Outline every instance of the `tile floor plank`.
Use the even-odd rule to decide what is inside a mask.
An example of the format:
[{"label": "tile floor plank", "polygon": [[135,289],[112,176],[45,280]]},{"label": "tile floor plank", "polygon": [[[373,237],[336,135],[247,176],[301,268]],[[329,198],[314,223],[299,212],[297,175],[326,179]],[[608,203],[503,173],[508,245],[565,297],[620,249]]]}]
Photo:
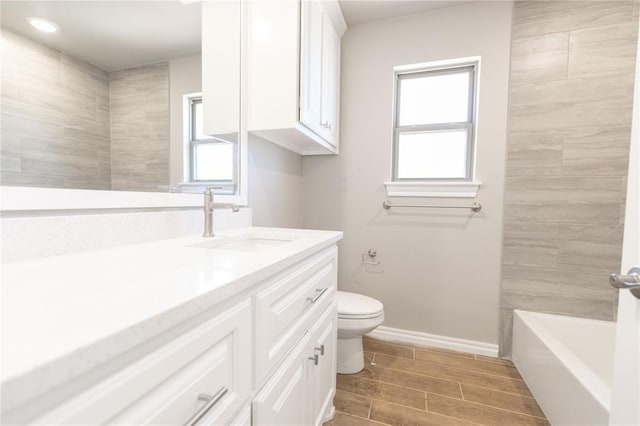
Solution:
[{"label": "tile floor plank", "polygon": [[363,347],[365,351],[380,353],[401,357],[410,359],[414,359],[414,349],[407,347],[380,341],[367,338],[368,339],[363,339]]},{"label": "tile floor plank", "polygon": [[458,419],[445,416],[430,412],[418,410],[400,406],[389,402],[377,400],[373,400],[371,415],[372,420],[396,426],[460,426],[475,425],[473,423]]},{"label": "tile floor plank", "polygon": [[382,423],[376,422],[343,413],[337,411],[334,419],[324,424],[324,426],[379,426],[384,424]]},{"label": "tile floor plank", "polygon": [[481,355],[476,354],[475,357],[477,360],[482,361],[500,364],[510,366],[514,366],[513,362],[507,359],[491,357],[487,356]]},{"label": "tile floor plank", "polygon": [[483,387],[490,389],[520,394],[527,396],[531,396],[530,392],[525,384],[522,380],[487,374],[475,371],[446,366],[423,361],[413,360],[382,354],[376,354],[375,358],[375,362],[377,366],[414,373],[441,379]]},{"label": "tile floor plank", "polygon": [[337,379],[337,389],[348,392],[360,395],[384,400],[407,406],[424,410],[426,409],[425,396],[425,392],[385,383],[366,379],[355,375],[339,375]]},{"label": "tile floor plank", "polygon": [[354,375],[338,375],[335,400],[336,416],[327,426],[434,425],[441,426],[466,425],[507,426],[550,425],[511,361],[507,360],[417,345],[388,343],[365,337],[365,369]]},{"label": "tile floor plank", "polygon": [[340,412],[364,418],[368,418],[371,404],[371,399],[368,397],[344,391],[337,389],[334,399],[334,405],[336,410]]},{"label": "tile floor plank", "polygon": [[414,374],[408,372],[389,369],[377,366],[365,365],[364,370],[357,375],[372,380],[393,384],[422,391],[434,393],[461,399],[462,396],[459,384],[455,382]]},{"label": "tile floor plank", "polygon": [[517,413],[489,407],[484,405],[469,402],[428,393],[427,397],[429,412],[436,413],[469,421],[476,422],[488,426],[549,426],[548,420],[542,418],[530,416]]},{"label": "tile floor plank", "polygon": [[494,363],[486,362],[468,358],[453,356],[431,352],[416,350],[415,355],[416,360],[424,361],[461,368],[469,369],[491,374],[513,378],[520,379],[520,376],[515,367]]},{"label": "tile floor plank", "polygon": [[525,414],[544,418],[545,416],[540,408],[534,398],[508,393],[487,389],[469,385],[461,384],[464,400],[513,411],[519,412]]}]

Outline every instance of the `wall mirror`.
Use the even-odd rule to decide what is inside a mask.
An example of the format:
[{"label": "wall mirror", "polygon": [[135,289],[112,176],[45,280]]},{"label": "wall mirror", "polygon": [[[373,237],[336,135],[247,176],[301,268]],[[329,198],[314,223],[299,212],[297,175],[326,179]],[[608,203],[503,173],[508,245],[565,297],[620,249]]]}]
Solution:
[{"label": "wall mirror", "polygon": [[[1,138],[2,157],[1,182],[3,186],[29,186],[53,188],[167,192],[201,188],[190,182],[193,144],[189,143],[194,134],[203,140],[200,129],[189,129],[185,124],[203,125],[185,99],[195,99],[202,90],[202,2],[169,1],[3,1],[0,5],[2,31]],[[214,144],[199,144],[198,148],[210,156],[237,153],[238,149]],[[203,173],[201,167],[199,176],[223,176],[223,172]],[[239,144],[237,137],[221,141],[225,144]],[[240,21],[226,24],[240,30]],[[239,103],[237,93],[225,93]],[[239,161],[236,154],[234,165],[227,169],[234,170]]]}]

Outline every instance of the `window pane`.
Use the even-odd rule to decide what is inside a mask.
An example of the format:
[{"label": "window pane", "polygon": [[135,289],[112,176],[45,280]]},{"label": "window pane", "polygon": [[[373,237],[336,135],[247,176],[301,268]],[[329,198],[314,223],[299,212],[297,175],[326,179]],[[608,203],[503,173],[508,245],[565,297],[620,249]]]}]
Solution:
[{"label": "window pane", "polygon": [[403,179],[436,178],[466,178],[467,130],[456,130],[454,131],[410,133],[403,133],[399,134],[398,151],[398,178]]},{"label": "window pane", "polygon": [[201,101],[194,101],[193,106],[193,136],[195,140],[209,139],[208,135],[204,134],[203,129],[203,105]]},{"label": "window pane", "polygon": [[233,180],[234,145],[227,143],[206,143],[195,145],[195,180]]},{"label": "window pane", "polygon": [[399,126],[443,123],[466,122],[468,119],[470,72],[466,71],[458,73],[427,75],[421,77],[405,78],[399,78],[399,93],[400,97],[399,114]]}]

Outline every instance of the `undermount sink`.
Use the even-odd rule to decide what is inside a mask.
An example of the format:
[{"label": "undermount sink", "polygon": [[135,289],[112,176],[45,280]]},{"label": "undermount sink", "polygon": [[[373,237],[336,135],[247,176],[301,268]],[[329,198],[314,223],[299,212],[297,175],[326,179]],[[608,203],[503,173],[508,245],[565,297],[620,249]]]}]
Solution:
[{"label": "undermount sink", "polygon": [[288,243],[296,239],[294,236],[285,234],[243,234],[245,235],[215,237],[209,240],[194,244],[189,246],[196,248],[215,249],[241,251],[249,252],[267,250],[280,245]]}]

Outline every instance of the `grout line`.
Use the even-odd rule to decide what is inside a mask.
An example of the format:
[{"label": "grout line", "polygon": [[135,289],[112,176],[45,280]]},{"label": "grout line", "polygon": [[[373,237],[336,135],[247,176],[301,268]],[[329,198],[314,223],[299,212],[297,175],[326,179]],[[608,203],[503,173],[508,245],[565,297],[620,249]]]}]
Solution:
[{"label": "grout line", "polygon": [[336,410],[336,412],[339,412],[347,416],[356,418],[358,419],[367,420],[373,423],[388,426],[392,426],[390,425],[376,420],[368,419],[363,418],[363,417],[348,413]]},{"label": "grout line", "polygon": [[[449,379],[445,379],[433,376],[420,373],[411,372],[391,367],[379,367],[382,368],[386,368],[391,370],[398,371],[409,374],[418,375],[416,376],[426,377],[437,380],[450,382],[455,383],[463,383],[456,380]],[[519,393],[511,392],[490,388],[484,386],[480,386],[476,384],[466,383],[467,385],[478,387],[492,391],[501,392],[519,396],[524,397],[532,398],[531,396]],[[506,378],[499,376],[490,376],[492,377],[496,377],[500,379],[520,381],[524,383],[524,381],[517,379],[512,379]],[[441,365],[435,364],[439,366]]]},{"label": "grout line", "polygon": [[[352,392],[342,390],[342,392],[350,393],[351,394],[366,397],[372,400],[371,403],[371,408],[372,406],[373,400],[377,400],[385,403],[392,404],[405,408],[407,408],[422,412],[423,412],[427,411],[425,410],[407,405],[396,402],[391,401],[377,397],[374,397],[366,395],[356,394]],[[425,394],[426,396],[426,391]],[[358,417],[360,416],[355,416]],[[362,418],[364,417],[359,417]]]},{"label": "grout line", "polygon": [[[455,417],[450,415],[439,413],[440,412],[429,411],[429,414],[430,413],[450,419],[459,421],[463,420],[462,421],[476,425],[486,426],[486,425],[469,420],[464,419],[459,417]],[[381,400],[377,398],[371,398],[381,401],[385,403],[394,405],[400,407],[418,411],[423,411],[418,409],[393,402],[385,400]],[[377,420],[371,420],[375,422]]]},{"label": "grout line", "polygon": [[[481,370],[459,366],[454,366],[449,364],[445,364],[431,361],[421,360],[410,360],[408,361],[421,362],[441,367],[445,367],[450,368],[461,370],[464,372],[473,372],[479,374],[507,380],[514,380],[524,382],[519,373],[515,367],[509,367],[513,368],[520,378],[505,375],[501,375]],[[399,357],[395,356],[395,358],[407,360],[407,358]],[[388,356],[392,356],[394,355],[382,354]]]},{"label": "grout line", "polygon": [[375,362],[376,353],[374,351],[372,358],[370,362],[370,365],[376,365]]},{"label": "grout line", "polygon": [[[454,355],[446,355],[451,359],[455,360],[459,359],[469,361],[473,361],[479,363],[477,367],[466,366],[449,364],[443,362],[435,361],[430,361],[422,359],[414,359],[417,361],[429,362],[435,364],[453,367],[456,368],[460,368],[477,371],[483,373],[497,375],[489,372],[487,372],[479,366],[487,366],[489,365],[502,367],[506,370],[517,370],[514,366],[501,363],[497,363],[492,361],[487,361],[474,358],[463,357]],[[505,377],[511,377],[510,375]]]},{"label": "grout line", "polygon": [[461,399],[466,401],[466,399],[465,399],[461,384],[459,381],[458,384],[460,389],[460,393],[462,397],[463,398]]},{"label": "grout line", "polygon": [[426,391],[425,392],[425,411],[429,411],[428,399],[428,395]]},{"label": "grout line", "polygon": [[[535,418],[541,418],[546,420],[546,418],[526,413],[520,411],[516,411],[499,407],[489,405],[477,402],[466,400],[464,400],[464,402],[478,406],[489,408],[487,409],[502,411],[515,414],[522,415]],[[451,399],[457,400],[457,398],[452,398],[447,396],[443,396],[443,397]],[[441,396],[443,395],[439,395],[437,396]]]},{"label": "grout line", "polygon": [[367,419],[371,419],[371,415],[373,400],[372,398],[369,398],[370,400],[369,408],[367,416]]}]

